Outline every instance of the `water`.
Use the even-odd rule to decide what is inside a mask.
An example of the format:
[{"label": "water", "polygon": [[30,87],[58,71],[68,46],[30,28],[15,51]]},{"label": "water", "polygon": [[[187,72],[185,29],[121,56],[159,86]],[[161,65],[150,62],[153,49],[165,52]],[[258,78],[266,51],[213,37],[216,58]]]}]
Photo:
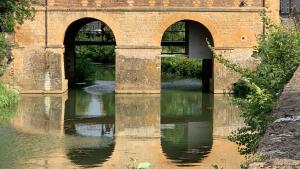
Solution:
[{"label": "water", "polygon": [[226,169],[234,169],[239,167],[244,160],[243,156],[239,155],[236,145],[227,140],[228,133],[243,124],[239,116],[237,107],[229,105],[229,96],[206,94],[196,89],[190,90],[179,90],[172,87],[162,90],[161,94],[118,95],[113,93],[113,81],[96,81],[95,86],[88,86],[83,89],[71,90],[66,94],[58,95],[23,95],[18,108],[16,116],[7,122],[0,125],[0,168],[6,169],[15,168],[52,168],[56,169],[81,168],[125,169],[130,163],[129,158],[134,158],[141,162],[147,161],[151,163],[153,169],[168,169],[187,168],[191,169],[212,168],[212,165],[217,165]]}]

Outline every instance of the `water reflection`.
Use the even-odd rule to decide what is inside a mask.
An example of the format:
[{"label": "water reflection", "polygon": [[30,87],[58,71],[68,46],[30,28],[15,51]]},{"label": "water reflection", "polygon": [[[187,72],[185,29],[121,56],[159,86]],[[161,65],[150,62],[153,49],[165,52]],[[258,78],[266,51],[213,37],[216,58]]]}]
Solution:
[{"label": "water reflection", "polygon": [[160,138],[160,94],[152,94],[150,95],[116,95],[116,113],[115,117],[116,131],[116,137],[129,137],[152,138]]},{"label": "water reflection", "polygon": [[169,159],[173,160],[176,164],[180,166],[191,165],[199,165],[199,162],[209,154],[211,150],[213,139],[212,140],[213,133],[212,114],[213,100],[213,95],[196,92],[187,92],[179,91],[175,93],[171,91],[167,91],[162,94],[162,109],[161,113],[162,119],[162,136],[161,143],[163,151]]},{"label": "water reflection", "polygon": [[21,100],[18,106],[17,114],[11,121],[12,125],[18,130],[29,133],[48,133],[63,134],[64,117],[65,113],[64,109],[65,105],[65,101],[68,99],[67,94],[59,95],[37,95],[31,94],[33,95],[21,95]]},{"label": "water reflection", "polygon": [[[180,91],[164,90],[161,95],[154,94],[132,95],[116,95],[112,93],[90,94],[82,90],[74,90],[65,95],[24,95],[20,103],[16,117],[12,119],[10,125],[0,125],[0,143],[5,140],[5,144],[15,148],[8,160],[7,165],[17,168],[24,166],[28,168],[38,168],[39,165],[50,168],[91,168],[95,167],[109,169],[124,169],[129,163],[129,157],[135,158],[139,161],[149,161],[154,169],[172,169],[189,167],[190,168],[210,168],[213,164],[232,169],[239,168],[239,164],[243,161],[243,157],[239,155],[236,145],[230,142],[226,138],[230,130],[242,125],[236,107],[230,107],[226,96],[216,96],[195,91]],[[1,150],[6,149],[0,144],[0,161],[2,162],[5,156]],[[24,148],[28,152],[19,156]]]}]

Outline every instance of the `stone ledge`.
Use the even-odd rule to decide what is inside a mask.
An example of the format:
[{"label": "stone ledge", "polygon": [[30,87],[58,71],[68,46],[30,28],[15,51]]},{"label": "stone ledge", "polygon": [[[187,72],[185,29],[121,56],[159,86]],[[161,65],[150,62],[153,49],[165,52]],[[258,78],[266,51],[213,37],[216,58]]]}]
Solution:
[{"label": "stone ledge", "polygon": [[[92,11],[114,12],[255,12],[255,13],[263,11],[266,8],[262,7],[104,7],[100,8],[90,7],[74,7],[70,8],[64,7],[48,7],[48,12],[55,11],[65,11],[70,12],[70,11],[74,12],[79,11],[77,12],[88,11],[94,12]],[[36,7],[36,11],[45,11],[45,7]],[[269,9],[267,12],[271,12]]]},{"label": "stone ledge", "polygon": [[249,169],[299,169],[300,167],[300,161],[285,159],[275,159],[270,161],[264,162],[258,162],[251,164],[250,163]]},{"label": "stone ledge", "polygon": [[267,131],[265,135],[262,139],[259,144],[258,153],[269,158],[270,160],[260,163],[254,163],[250,165],[250,169],[270,168],[271,169],[275,168],[282,169],[294,168],[299,169],[300,167],[300,102],[300,67],[295,71],[294,75],[290,81],[286,86],[279,99],[276,107],[273,111],[275,119],[276,120],[269,125]]},{"label": "stone ledge", "polygon": [[115,49],[162,49],[162,47],[160,46],[145,46],[131,45],[118,45],[120,46],[116,46]]}]

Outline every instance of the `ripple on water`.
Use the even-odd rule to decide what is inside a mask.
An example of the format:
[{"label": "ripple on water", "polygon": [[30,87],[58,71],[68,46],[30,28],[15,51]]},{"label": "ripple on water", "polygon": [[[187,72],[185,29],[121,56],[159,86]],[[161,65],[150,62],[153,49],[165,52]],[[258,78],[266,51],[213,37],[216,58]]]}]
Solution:
[{"label": "ripple on water", "polygon": [[97,80],[96,82],[95,80],[95,85],[89,86],[84,88],[85,91],[90,94],[95,95],[102,95],[106,93],[110,93],[114,91],[115,89],[115,82],[113,81],[103,81]]}]

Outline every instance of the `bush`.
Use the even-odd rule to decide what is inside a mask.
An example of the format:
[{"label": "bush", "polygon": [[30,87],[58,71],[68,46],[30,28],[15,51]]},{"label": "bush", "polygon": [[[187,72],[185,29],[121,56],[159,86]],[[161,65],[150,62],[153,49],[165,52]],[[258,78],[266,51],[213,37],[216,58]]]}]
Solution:
[{"label": "bush", "polygon": [[92,78],[96,71],[96,68],[93,63],[92,63],[90,58],[82,57],[76,57],[76,82],[81,82],[90,78]]},{"label": "bush", "polygon": [[0,33],[0,75],[1,77],[4,73],[6,68],[5,58],[7,51],[6,53],[7,48],[7,44],[6,40],[5,35],[4,33]]},{"label": "bush", "polygon": [[90,58],[92,62],[97,63],[111,64],[115,64],[115,47],[113,46],[78,46],[80,47],[76,47],[76,55],[80,57]]},{"label": "bush", "polygon": [[1,83],[0,84],[0,123],[8,119],[14,114],[16,113],[16,103],[17,103],[19,98],[17,92],[14,90],[8,87]]},{"label": "bush", "polygon": [[168,79],[173,78],[177,79],[184,78],[196,78],[200,79],[202,75],[202,60],[198,59],[194,59],[182,57],[163,57],[161,61],[161,67],[162,75],[162,79]]},{"label": "bush", "polygon": [[241,116],[244,117],[246,126],[239,129],[231,134],[230,139],[240,145],[240,153],[245,154],[252,153],[256,151],[260,139],[265,133],[268,124],[272,118],[272,112],[273,106],[278,98],[279,94],[283,91],[284,85],[288,82],[299,65],[300,61],[300,34],[299,30],[294,30],[271,24],[267,18],[264,15],[263,18],[266,23],[268,30],[266,34],[260,36],[258,46],[256,49],[256,56],[262,61],[254,72],[248,69],[244,68],[237,64],[232,63],[220,56],[218,56],[214,53],[215,58],[217,59],[226,66],[237,72],[241,73],[242,77],[239,83],[236,84],[234,88],[237,93],[238,91],[240,97],[235,97],[234,102],[241,108]]}]

